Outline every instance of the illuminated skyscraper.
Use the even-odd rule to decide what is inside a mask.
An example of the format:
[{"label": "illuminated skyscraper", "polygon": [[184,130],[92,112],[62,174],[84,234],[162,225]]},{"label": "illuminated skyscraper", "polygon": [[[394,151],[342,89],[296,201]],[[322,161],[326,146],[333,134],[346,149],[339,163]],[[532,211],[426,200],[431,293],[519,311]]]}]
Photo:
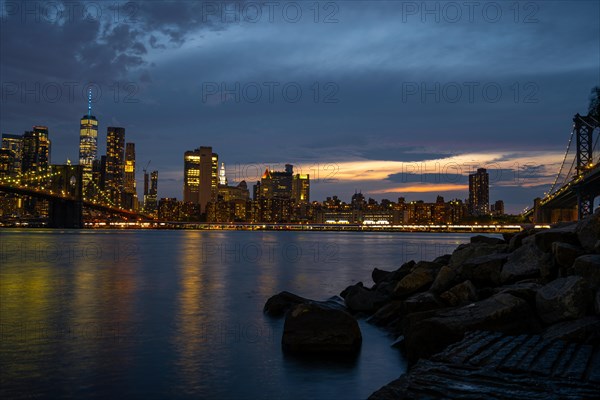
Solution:
[{"label": "illuminated skyscraper", "polygon": [[115,206],[120,206],[122,202],[121,198],[124,191],[124,174],[125,138],[125,129],[120,127],[107,127],[106,163],[104,188],[108,191],[111,199]]},{"label": "illuminated skyscraper", "polygon": [[88,95],[88,113],[81,118],[80,123],[80,133],[79,156],[79,164],[83,166],[83,180],[84,188],[92,179],[92,175],[93,163],[97,156],[97,148],[98,122],[95,117],[91,113],[91,90]]},{"label": "illuminated skyscraper", "polygon": [[184,155],[184,186],[183,201],[192,203],[199,204],[203,213],[206,211],[206,205],[210,202],[216,201],[218,190],[218,155],[212,152],[212,147],[200,147],[192,151],[187,151]]},{"label": "illuminated skyscraper", "polygon": [[22,161],[22,173],[29,173],[45,171],[49,168],[50,162],[51,143],[48,136],[48,128],[44,126],[34,126],[32,131],[25,132],[23,136]]},{"label": "illuminated skyscraper", "polygon": [[132,209],[137,209],[137,205],[138,201],[137,196],[135,174],[135,143],[126,143],[125,150],[124,182],[124,199],[123,204],[125,208]]},{"label": "illuminated skyscraper", "polygon": [[293,176],[292,185],[292,200],[297,204],[306,204],[310,202],[310,179],[308,174],[297,174]]},{"label": "illuminated skyscraper", "polygon": [[13,175],[17,175],[21,173],[22,161],[23,137],[22,135],[2,134],[2,149],[12,152],[12,156],[13,164],[11,170]]},{"label": "illuminated skyscraper", "polygon": [[474,216],[481,216],[489,214],[489,175],[485,168],[479,168],[475,174],[469,174],[469,202],[470,214]]},{"label": "illuminated skyscraper", "polygon": [[[145,172],[145,184],[144,207],[144,212],[151,215],[156,215],[157,209],[157,197],[158,175],[158,171],[153,171],[150,176]],[[148,185],[148,178],[149,178],[151,179]]]}]

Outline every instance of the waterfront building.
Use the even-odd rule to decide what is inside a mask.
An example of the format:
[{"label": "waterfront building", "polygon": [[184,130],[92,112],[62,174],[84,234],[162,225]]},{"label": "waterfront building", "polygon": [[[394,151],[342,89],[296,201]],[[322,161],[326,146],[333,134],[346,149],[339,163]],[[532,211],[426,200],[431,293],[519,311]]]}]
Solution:
[{"label": "waterfront building", "polygon": [[138,206],[138,202],[136,185],[135,174],[135,143],[126,143],[125,150],[124,180],[123,208],[137,210]]},{"label": "waterfront building", "polygon": [[2,137],[2,149],[8,150],[12,152],[12,156],[13,164],[11,168],[11,174],[14,176],[21,174],[22,163],[23,135],[3,134]]},{"label": "waterfront building", "polygon": [[192,151],[185,152],[184,157],[184,180],[183,201],[199,204],[201,208],[201,212],[206,212],[206,205],[210,202],[215,202],[218,194],[218,155],[212,151],[212,147],[200,147]]},{"label": "waterfront building", "polygon": [[489,214],[489,175],[485,168],[479,168],[476,173],[469,175],[469,200],[470,214],[473,216],[481,216]]},{"label": "waterfront building", "polygon": [[124,190],[125,151],[125,129],[121,127],[107,127],[107,135],[106,156],[104,189],[108,192],[109,197],[114,205],[118,207],[122,205],[122,194]]}]

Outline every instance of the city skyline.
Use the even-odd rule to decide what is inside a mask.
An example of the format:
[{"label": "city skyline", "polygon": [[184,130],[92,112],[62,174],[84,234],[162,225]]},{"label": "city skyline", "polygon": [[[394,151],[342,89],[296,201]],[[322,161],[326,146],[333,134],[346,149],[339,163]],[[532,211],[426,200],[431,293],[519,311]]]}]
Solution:
[{"label": "city skyline", "polygon": [[[46,124],[52,131],[55,163],[77,159],[78,124],[72,122],[88,100],[88,83],[93,82],[94,112],[100,123],[99,133],[109,126],[126,126],[129,140],[137,144],[138,164],[150,162],[161,172],[160,197],[181,197],[181,149],[193,149],[205,144],[213,146],[227,166],[230,181],[256,181],[268,165],[277,169],[290,162],[312,176],[313,197],[320,200],[333,193],[348,197],[357,189],[377,199],[400,197],[433,201],[438,194],[448,198],[466,198],[469,174],[482,167],[490,173],[491,199],[504,199],[509,213],[519,212],[550,187],[564,152],[565,141],[575,113],[585,113],[590,89],[599,83],[597,59],[588,55],[598,39],[600,7],[594,2],[567,2],[516,3],[516,8],[504,3],[487,3],[471,12],[464,8],[454,20],[442,3],[434,3],[429,13],[383,2],[376,8],[365,2],[319,2],[319,13],[304,7],[300,20],[294,21],[277,9],[271,22],[265,9],[260,20],[251,22],[240,7],[235,17],[223,20],[219,14],[204,16],[202,6],[192,3],[136,3],[136,21],[112,18],[115,10],[103,10],[102,18],[74,16],[58,21],[34,15],[16,14],[2,3],[2,76],[1,133],[18,134],[33,124]],[[43,53],[47,73],[40,79],[31,56]],[[303,37],[292,53],[282,47],[291,37]],[[484,5],[500,7],[500,18],[483,12]],[[61,47],[73,31],[86,33]],[[105,152],[103,140],[99,140],[98,153]],[[303,95],[297,102],[294,93],[299,88]],[[137,175],[137,187],[142,187],[142,178]]]}]

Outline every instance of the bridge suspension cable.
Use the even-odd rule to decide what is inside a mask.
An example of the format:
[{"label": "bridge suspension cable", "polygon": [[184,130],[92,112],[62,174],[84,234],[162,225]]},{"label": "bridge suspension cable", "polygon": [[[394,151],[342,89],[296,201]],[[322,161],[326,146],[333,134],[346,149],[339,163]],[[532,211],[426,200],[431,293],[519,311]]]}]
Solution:
[{"label": "bridge suspension cable", "polygon": [[[557,174],[555,179],[550,190],[544,193],[544,196],[547,196],[551,194],[554,190],[558,182],[560,176],[563,170],[567,157],[569,153],[575,132],[575,124],[573,124],[566,151],[563,158],[558,174]],[[570,175],[571,171],[571,169],[567,175],[567,177]]]}]

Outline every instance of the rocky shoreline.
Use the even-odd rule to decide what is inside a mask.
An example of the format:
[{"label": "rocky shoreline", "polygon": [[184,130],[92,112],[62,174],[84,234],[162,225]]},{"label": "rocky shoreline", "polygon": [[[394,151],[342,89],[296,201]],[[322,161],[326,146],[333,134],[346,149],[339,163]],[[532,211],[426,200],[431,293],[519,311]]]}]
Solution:
[{"label": "rocky shoreline", "polygon": [[[372,270],[373,285],[369,288],[361,282],[343,289],[339,297],[321,303],[286,292],[273,296],[266,302],[264,310],[268,315],[285,317],[282,345],[284,351],[295,353],[329,353],[351,355],[358,353],[362,339],[356,318],[367,318],[368,322],[388,331],[397,341],[393,346],[406,354],[410,368],[404,376],[374,393],[372,399],[427,397],[432,398],[447,397],[442,387],[438,392],[429,390],[425,377],[429,376],[431,386],[451,385],[447,379],[448,371],[471,371],[467,374],[453,376],[453,382],[465,380],[464,390],[455,395],[466,398],[490,395],[495,379],[512,383],[497,387],[500,397],[531,398],[532,393],[528,386],[556,381],[558,386],[567,377],[574,386],[572,399],[600,394],[598,379],[600,360],[600,209],[592,216],[582,221],[541,230],[531,229],[514,234],[505,234],[503,239],[481,236],[472,237],[470,243],[461,245],[450,254],[439,257],[432,261],[410,261],[394,271]],[[540,375],[521,367],[512,370],[506,362],[520,347],[515,345],[524,335],[544,343],[542,351],[530,356],[544,373]],[[571,355],[574,361],[587,359],[580,375],[563,377],[556,369],[557,360],[546,354],[562,354],[566,345],[585,346],[577,349],[585,355]],[[493,349],[484,351],[485,343],[465,345],[462,355],[476,348],[488,355],[484,364],[474,354],[457,363],[456,347],[473,336],[474,331],[505,338],[496,340]],[[556,390],[549,387],[540,391],[534,392],[557,398]],[[478,371],[479,382],[473,381],[473,369]],[[465,360],[474,358],[479,361],[475,364]],[[443,358],[452,349],[454,356]]]}]

